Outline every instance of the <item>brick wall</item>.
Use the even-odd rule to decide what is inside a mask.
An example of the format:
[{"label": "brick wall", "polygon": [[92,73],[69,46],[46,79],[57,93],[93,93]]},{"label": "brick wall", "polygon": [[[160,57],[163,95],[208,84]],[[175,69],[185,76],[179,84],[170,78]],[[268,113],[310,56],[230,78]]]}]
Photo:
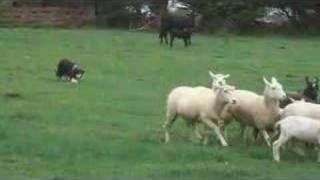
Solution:
[{"label": "brick wall", "polygon": [[5,17],[9,22],[21,24],[37,24],[42,25],[65,26],[78,26],[86,24],[95,22],[95,15],[93,7],[80,7],[76,8],[66,7],[10,7],[5,14]]}]

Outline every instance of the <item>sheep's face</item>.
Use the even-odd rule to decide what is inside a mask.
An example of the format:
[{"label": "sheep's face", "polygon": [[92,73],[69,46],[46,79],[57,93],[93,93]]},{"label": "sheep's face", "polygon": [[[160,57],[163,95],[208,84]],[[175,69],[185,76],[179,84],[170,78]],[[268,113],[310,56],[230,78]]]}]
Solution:
[{"label": "sheep's face", "polygon": [[233,86],[225,85],[227,86],[223,86],[216,88],[217,98],[221,98],[219,100],[225,103],[235,104],[236,103],[236,99],[233,97],[232,93],[235,89],[235,87]]},{"label": "sheep's face", "polygon": [[286,98],[286,94],[283,89],[282,85],[275,79],[277,78],[272,77],[272,78],[271,82],[269,82],[264,78],[263,77],[266,86],[265,89],[264,94],[273,99],[280,100],[282,100]]},{"label": "sheep's face", "polygon": [[226,85],[226,78],[227,78],[231,75],[227,74],[226,75],[222,74],[215,74],[210,71],[209,72],[210,77],[211,75],[212,80],[211,84],[213,89],[219,88]]}]

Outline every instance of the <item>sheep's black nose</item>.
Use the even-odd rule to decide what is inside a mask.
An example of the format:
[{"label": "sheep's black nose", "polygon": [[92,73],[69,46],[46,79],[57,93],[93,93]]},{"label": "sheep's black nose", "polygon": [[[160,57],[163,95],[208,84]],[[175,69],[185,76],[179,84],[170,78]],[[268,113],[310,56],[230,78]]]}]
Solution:
[{"label": "sheep's black nose", "polygon": [[236,104],[237,101],[233,99],[232,102],[232,104]]}]

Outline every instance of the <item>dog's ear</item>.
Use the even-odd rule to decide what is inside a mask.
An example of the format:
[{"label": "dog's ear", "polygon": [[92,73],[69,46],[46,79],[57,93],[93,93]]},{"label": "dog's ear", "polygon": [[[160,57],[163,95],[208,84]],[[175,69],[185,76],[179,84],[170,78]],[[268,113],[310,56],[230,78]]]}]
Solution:
[{"label": "dog's ear", "polygon": [[309,79],[309,76],[306,76],[305,79],[306,84],[310,84],[311,83]]},{"label": "dog's ear", "polygon": [[316,89],[319,89],[319,78],[317,77],[315,77],[315,85]]}]

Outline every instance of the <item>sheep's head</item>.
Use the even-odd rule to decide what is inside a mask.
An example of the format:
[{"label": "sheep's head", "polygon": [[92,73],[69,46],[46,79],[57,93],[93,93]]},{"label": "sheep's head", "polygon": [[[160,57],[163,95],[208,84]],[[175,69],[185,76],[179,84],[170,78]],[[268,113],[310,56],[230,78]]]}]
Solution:
[{"label": "sheep's head", "polygon": [[213,72],[209,71],[209,74],[211,77],[212,78],[211,85],[214,90],[219,87],[227,85],[226,84],[226,78],[227,78],[231,75],[227,74],[226,75],[222,74],[214,74]]},{"label": "sheep's head", "polygon": [[217,87],[215,91],[217,95],[217,98],[224,103],[236,104],[236,100],[233,96],[232,93],[236,88],[233,86],[228,85],[224,85],[224,86]]},{"label": "sheep's head", "polygon": [[276,78],[272,77],[270,83],[264,76],[263,78],[264,82],[266,86],[265,85],[265,89],[264,94],[273,99],[280,100],[284,99],[286,98],[286,94],[283,89],[282,85],[278,82]]}]

